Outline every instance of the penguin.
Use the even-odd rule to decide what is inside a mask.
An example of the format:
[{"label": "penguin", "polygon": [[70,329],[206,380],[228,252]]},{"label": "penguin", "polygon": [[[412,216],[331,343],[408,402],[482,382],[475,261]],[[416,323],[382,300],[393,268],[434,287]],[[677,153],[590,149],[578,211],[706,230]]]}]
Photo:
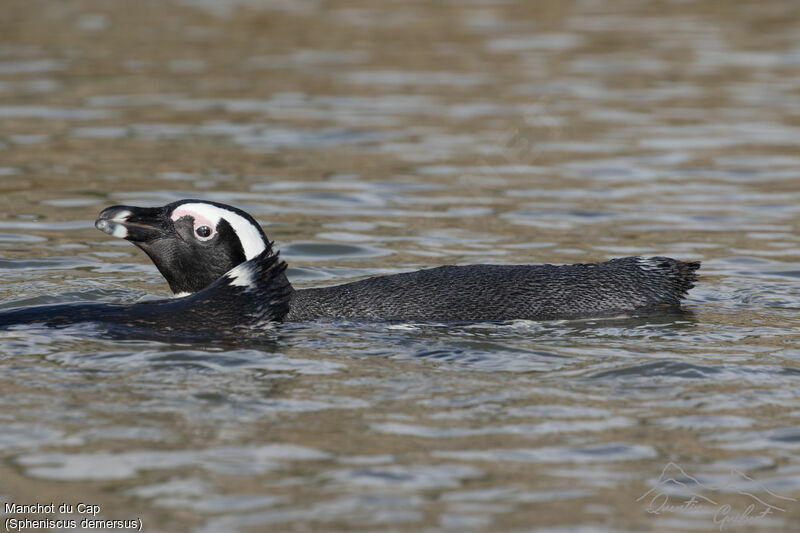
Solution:
[{"label": "penguin", "polygon": [[286,265],[256,220],[241,209],[216,202],[188,199],[157,207],[111,206],[101,211],[94,225],[106,234],[130,241],[146,253],[163,276],[176,297],[132,304],[76,303],[29,307],[0,312],[0,329],[29,323],[59,328],[82,323],[95,323],[107,331],[134,335],[154,333],[175,337],[224,337],[263,332],[277,322],[296,322],[323,319],[454,323],[573,319],[646,315],[681,311],[680,304],[696,281],[700,262],[684,262],[665,257],[626,257],[603,262],[567,265],[490,265],[445,266],[371,278],[329,287],[294,290],[285,274]]},{"label": "penguin", "polygon": [[192,341],[240,338],[261,332],[283,319],[287,313],[292,289],[283,273],[287,265],[269,247],[252,260],[239,264],[208,286],[192,294],[179,298],[161,299],[130,304],[96,303],[74,303],[34,306],[0,311],[0,330],[23,325],[40,325],[53,328],[60,328],[82,324],[94,324],[114,338],[145,338]]},{"label": "penguin", "polygon": [[[700,262],[685,262],[665,257],[643,257],[635,256],[594,263],[563,265],[490,265],[445,266],[398,274],[375,277],[335,286],[294,290],[282,270],[267,282],[281,286],[287,308],[284,313],[273,313],[273,320],[292,322],[320,319],[346,319],[371,321],[466,322],[574,319],[639,315],[679,311],[681,302],[696,282]],[[164,277],[176,296],[197,295],[240,265],[257,264],[273,246],[256,220],[244,211],[228,205],[204,200],[186,199],[155,208],[115,206],[104,209],[97,218],[96,227],[107,234],[130,241],[146,253]]]},{"label": "penguin", "polygon": [[128,240],[144,251],[167,281],[175,296],[186,296],[200,291],[240,264],[253,259],[272,246],[258,223],[247,213],[239,209],[215,202],[195,200],[183,200],[161,207],[144,207],[114,206],[104,209],[98,216],[94,226],[108,235]]},{"label": "penguin", "polygon": [[[225,220],[218,216],[222,209],[207,203],[194,206],[188,214],[183,214],[179,207],[166,209],[134,208],[127,212],[104,210],[95,225],[106,233],[133,241],[151,257],[179,297],[128,304],[98,303],[73,303],[26,307],[0,312],[0,329],[21,325],[40,325],[57,328],[91,322],[114,337],[199,340],[204,339],[233,338],[260,332],[286,317],[293,290],[284,273],[286,266],[251,216],[225,211]],[[200,270],[204,274],[199,280],[196,275]]]}]

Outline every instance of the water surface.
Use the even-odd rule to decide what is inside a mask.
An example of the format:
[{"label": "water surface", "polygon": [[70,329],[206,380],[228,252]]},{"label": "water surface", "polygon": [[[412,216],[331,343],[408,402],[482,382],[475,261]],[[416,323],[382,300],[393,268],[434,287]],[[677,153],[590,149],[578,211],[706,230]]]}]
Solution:
[{"label": "water surface", "polygon": [[[98,504],[101,519],[141,519],[145,531],[720,531],[796,531],[800,525],[800,244],[798,16],[793,2],[490,2],[169,1],[160,3],[9,0],[0,29],[0,307],[92,300],[132,302],[169,294],[165,283],[139,250],[93,229],[94,216],[108,204],[159,205],[188,196],[235,204],[258,218],[290,264],[289,276],[301,288],[445,264],[593,261],[628,255],[664,255],[703,262],[701,280],[686,303],[688,314],[647,319],[469,325],[321,323],[283,324],[254,342],[193,344],[108,339],[97,329],[22,329],[0,333],[0,494],[7,503]],[[678,508],[694,493],[701,503]]]}]

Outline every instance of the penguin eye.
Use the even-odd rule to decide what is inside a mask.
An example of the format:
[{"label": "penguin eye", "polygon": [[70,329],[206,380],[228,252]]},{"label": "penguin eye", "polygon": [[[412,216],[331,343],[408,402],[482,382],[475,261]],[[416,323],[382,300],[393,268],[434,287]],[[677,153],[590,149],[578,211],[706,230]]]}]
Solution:
[{"label": "penguin eye", "polygon": [[211,228],[208,226],[201,226],[197,228],[196,227],[195,233],[201,238],[207,238],[211,236],[212,232]]}]

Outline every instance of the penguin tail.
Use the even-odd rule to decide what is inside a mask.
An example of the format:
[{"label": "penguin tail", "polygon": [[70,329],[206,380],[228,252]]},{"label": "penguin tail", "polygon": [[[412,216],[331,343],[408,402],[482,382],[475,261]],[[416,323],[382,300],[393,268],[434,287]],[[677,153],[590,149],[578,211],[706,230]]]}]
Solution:
[{"label": "penguin tail", "polygon": [[675,293],[681,297],[685,296],[690,289],[694,287],[697,280],[697,275],[696,271],[702,266],[700,261],[685,262],[665,257],[656,256],[640,260],[640,267],[647,271],[656,273],[669,282]]}]

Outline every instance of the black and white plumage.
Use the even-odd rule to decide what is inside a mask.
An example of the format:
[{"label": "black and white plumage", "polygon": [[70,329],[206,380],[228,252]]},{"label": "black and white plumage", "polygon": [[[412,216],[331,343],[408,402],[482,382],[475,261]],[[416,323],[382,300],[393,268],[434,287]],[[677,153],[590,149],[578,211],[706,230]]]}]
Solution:
[{"label": "black and white plumage", "polygon": [[[494,321],[520,319],[542,320],[610,316],[676,309],[695,281],[700,262],[683,262],[663,257],[628,257],[599,263],[566,265],[485,265],[447,266],[393,275],[376,277],[331,287],[292,290],[285,321],[297,321],[330,318],[453,322],[458,321]],[[153,260],[176,294],[191,293],[212,283],[220,275],[270,244],[259,224],[247,213],[228,205],[198,200],[182,200],[160,208],[110,207],[99,215],[97,227],[110,234],[128,239],[144,250]],[[209,226],[210,237],[197,238],[197,230]]]},{"label": "black and white plumage", "polygon": [[173,293],[182,295],[195,293],[207,286],[234,267],[245,261],[253,259],[268,248],[270,244],[258,223],[248,213],[216,202],[184,200],[156,208],[145,208],[122,206],[109,207],[100,213],[95,224],[98,229],[110,235],[128,240],[143,250],[150,258],[168,282]]},{"label": "black and white plumage", "polygon": [[157,208],[114,206],[101,211],[95,226],[107,234],[132,241],[150,257],[179,299],[129,305],[89,304],[38,307],[0,313],[0,326],[16,323],[42,322],[54,326],[78,322],[124,323],[139,328],[176,327],[185,331],[209,326],[215,330],[259,329],[271,321],[300,321],[328,318],[378,321],[461,322],[570,319],[645,314],[679,310],[682,299],[694,285],[700,262],[684,262],[664,257],[629,257],[598,263],[566,265],[484,265],[448,266],[372,278],[330,287],[294,290],[284,274],[285,267],[257,222],[244,211],[223,204],[198,200],[183,200]]},{"label": "black and white plumage", "polygon": [[163,299],[131,304],[73,303],[29,307],[0,312],[0,328],[23,324],[39,324],[50,327],[62,327],[80,323],[98,323],[106,330],[123,335],[151,334],[182,338],[214,338],[263,330],[269,323],[282,320],[288,311],[289,299],[292,290],[284,274],[286,264],[268,247],[257,256],[237,266],[200,291],[182,298]]}]

